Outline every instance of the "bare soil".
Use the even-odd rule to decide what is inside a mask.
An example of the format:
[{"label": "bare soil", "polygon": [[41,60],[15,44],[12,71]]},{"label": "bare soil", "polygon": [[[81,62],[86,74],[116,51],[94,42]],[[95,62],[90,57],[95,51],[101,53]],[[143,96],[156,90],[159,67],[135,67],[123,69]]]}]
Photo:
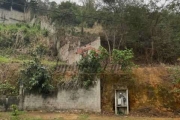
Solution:
[{"label": "bare soil", "polygon": [[55,113],[39,112],[29,112],[21,113],[20,115],[16,116],[12,116],[12,113],[8,112],[0,112],[0,120],[180,120],[180,118],[167,118],[159,117],[161,118],[151,117],[142,117],[126,116],[122,116],[110,115],[94,114],[81,114],[65,113]]}]

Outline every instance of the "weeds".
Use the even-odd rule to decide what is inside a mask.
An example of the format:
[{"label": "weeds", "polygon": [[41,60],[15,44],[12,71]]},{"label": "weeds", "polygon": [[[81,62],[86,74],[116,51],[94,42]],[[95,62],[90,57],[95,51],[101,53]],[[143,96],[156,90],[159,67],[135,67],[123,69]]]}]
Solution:
[{"label": "weeds", "polygon": [[6,63],[10,62],[9,58],[1,56],[0,57],[0,63]]},{"label": "weeds", "polygon": [[79,120],[89,120],[88,117],[89,119],[89,115],[87,114],[83,114],[81,115],[76,119]]},{"label": "weeds", "polygon": [[12,112],[13,117],[14,116],[18,116],[19,114],[19,113],[17,105],[13,104],[14,105],[11,105],[13,111]]}]

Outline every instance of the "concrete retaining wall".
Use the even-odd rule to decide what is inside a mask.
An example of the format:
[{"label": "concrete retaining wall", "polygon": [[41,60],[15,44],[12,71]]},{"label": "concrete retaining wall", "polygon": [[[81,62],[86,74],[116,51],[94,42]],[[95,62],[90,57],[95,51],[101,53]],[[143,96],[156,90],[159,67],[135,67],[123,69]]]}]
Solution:
[{"label": "concrete retaining wall", "polygon": [[59,91],[56,97],[48,97],[47,95],[45,99],[42,95],[37,95],[29,94],[31,95],[26,95],[24,99],[24,103],[23,106],[25,110],[81,110],[97,112],[101,112],[101,100],[100,85],[100,81],[98,80],[96,85],[88,90],[83,89],[75,90],[59,90]]},{"label": "concrete retaining wall", "polygon": [[20,22],[29,21],[30,19],[30,12],[25,13],[14,10],[8,10],[0,8],[0,23],[11,24],[19,23]]},{"label": "concrete retaining wall", "polygon": [[8,97],[4,96],[0,96],[0,111],[6,111],[11,109],[11,105],[15,104],[16,105],[18,106],[19,104],[19,97],[17,96],[10,96]]}]

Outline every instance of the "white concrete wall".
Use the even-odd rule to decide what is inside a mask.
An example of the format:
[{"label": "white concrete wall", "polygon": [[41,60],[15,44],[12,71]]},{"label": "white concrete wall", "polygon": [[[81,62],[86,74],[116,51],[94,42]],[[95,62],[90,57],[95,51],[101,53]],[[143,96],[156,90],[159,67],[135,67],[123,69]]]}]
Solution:
[{"label": "white concrete wall", "polygon": [[68,61],[68,64],[72,64],[77,62],[81,59],[81,55],[79,54],[77,54],[77,47],[76,49],[69,51],[68,59],[67,63]]},{"label": "white concrete wall", "polygon": [[77,62],[81,59],[81,55],[77,54],[77,50],[78,48],[82,48],[82,49],[86,46],[88,45],[90,47],[94,47],[92,48],[98,49],[101,45],[100,41],[100,37],[99,36],[96,40],[84,46],[79,47],[81,46],[77,44],[78,45],[73,45],[75,46],[71,49],[73,50],[69,50],[70,48],[70,44],[72,44],[68,42],[68,43],[63,46],[59,49],[59,55],[61,58],[61,60],[66,61],[67,61],[68,64],[72,64]]},{"label": "white concrete wall", "polygon": [[83,89],[75,90],[59,90],[57,97],[51,97],[43,98],[42,96],[38,95],[26,95],[24,101],[24,105],[23,105],[25,110],[82,110],[96,112],[101,112],[101,101],[100,84],[100,80],[98,80],[96,85],[88,90]]},{"label": "white concrete wall", "polygon": [[69,52],[69,43],[66,44],[59,49],[59,55],[58,55],[61,59],[63,61],[67,61],[68,60]]},{"label": "white concrete wall", "polygon": [[7,10],[0,8],[0,23],[12,24],[21,22],[25,21],[29,21],[30,19],[30,12],[25,13],[14,10],[10,11],[11,10]]}]

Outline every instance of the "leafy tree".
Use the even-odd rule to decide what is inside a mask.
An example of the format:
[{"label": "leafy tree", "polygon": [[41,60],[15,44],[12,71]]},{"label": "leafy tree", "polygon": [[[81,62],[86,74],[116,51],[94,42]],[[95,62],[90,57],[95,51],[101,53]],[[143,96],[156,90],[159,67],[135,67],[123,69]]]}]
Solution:
[{"label": "leafy tree", "polygon": [[[102,6],[100,10],[100,15],[104,20],[99,21],[103,24],[104,44],[108,48],[109,54],[112,54],[112,50],[115,49],[133,48],[133,51],[135,55],[135,58],[138,58],[138,60],[148,62],[146,63],[160,62],[164,62],[173,63],[178,58],[179,54],[179,46],[179,41],[178,37],[179,32],[178,27],[173,27],[179,25],[179,22],[177,20],[179,16],[178,11],[178,2],[176,1],[166,2],[159,5],[157,0],[151,0],[148,5],[143,2],[133,1],[128,1],[120,0],[112,1],[104,0],[105,6]],[[176,9],[176,13],[175,10],[173,10]]]},{"label": "leafy tree", "polygon": [[[106,68],[108,63],[110,63],[109,58],[109,54],[108,53],[106,49],[102,47],[100,47],[98,51],[92,50],[91,50],[89,54],[87,54],[83,55],[81,60],[78,62],[79,70],[79,74],[78,78],[82,84],[83,87],[88,88],[91,86],[95,84],[95,79],[98,74],[99,73],[103,72]],[[132,61],[133,56],[134,58],[132,50],[127,49],[123,50],[119,50],[115,49],[114,48],[112,56],[110,56],[111,57],[113,58],[113,64],[117,64],[121,65],[121,70],[125,71],[126,70],[130,70],[134,65]]]},{"label": "leafy tree", "polygon": [[92,27],[96,21],[96,20],[91,17],[95,17],[96,15],[95,13],[97,8],[95,6],[95,1],[93,0],[81,0],[81,1],[83,5],[81,8],[80,13],[76,13],[80,16],[79,18],[81,22],[80,21],[81,30],[81,34],[84,34],[84,27]]},{"label": "leafy tree", "polygon": [[78,8],[79,9],[77,5],[75,3],[67,2],[63,2],[56,8],[53,7],[57,5],[53,3],[52,2],[51,6],[52,4],[51,9],[56,12],[50,12],[50,16],[52,19],[52,21],[55,21],[58,25],[63,26],[68,26],[73,25],[71,26],[78,24],[78,22],[76,18],[76,12],[78,12]]},{"label": "leafy tree", "polygon": [[57,8],[57,3],[54,1],[53,1],[49,3],[50,5],[50,9],[52,10]]},{"label": "leafy tree", "polygon": [[114,64],[115,63],[121,65],[121,69],[124,70],[131,69],[131,68],[134,64],[133,65],[132,59],[134,56],[132,50],[124,49],[126,50],[120,50],[114,49],[112,55]]},{"label": "leafy tree", "polygon": [[32,14],[36,14],[37,12],[38,5],[38,1],[36,0],[30,0],[30,4],[29,2],[30,5],[29,6],[32,13]]},{"label": "leafy tree", "polygon": [[26,6],[27,2],[26,0],[2,0],[4,1],[0,1],[0,7],[3,8],[10,10],[11,8],[11,7],[16,10],[23,12],[24,12],[25,7],[26,8],[25,4]]},{"label": "leafy tree", "polygon": [[10,10],[10,9],[12,5],[12,1],[10,0],[3,0],[5,1],[0,1],[0,7],[2,8],[6,8],[4,9]]},{"label": "leafy tree", "polygon": [[24,5],[27,5],[27,1],[25,0],[13,0],[13,4],[12,5],[13,9],[18,10],[24,12],[24,8],[25,9],[28,7]]}]

